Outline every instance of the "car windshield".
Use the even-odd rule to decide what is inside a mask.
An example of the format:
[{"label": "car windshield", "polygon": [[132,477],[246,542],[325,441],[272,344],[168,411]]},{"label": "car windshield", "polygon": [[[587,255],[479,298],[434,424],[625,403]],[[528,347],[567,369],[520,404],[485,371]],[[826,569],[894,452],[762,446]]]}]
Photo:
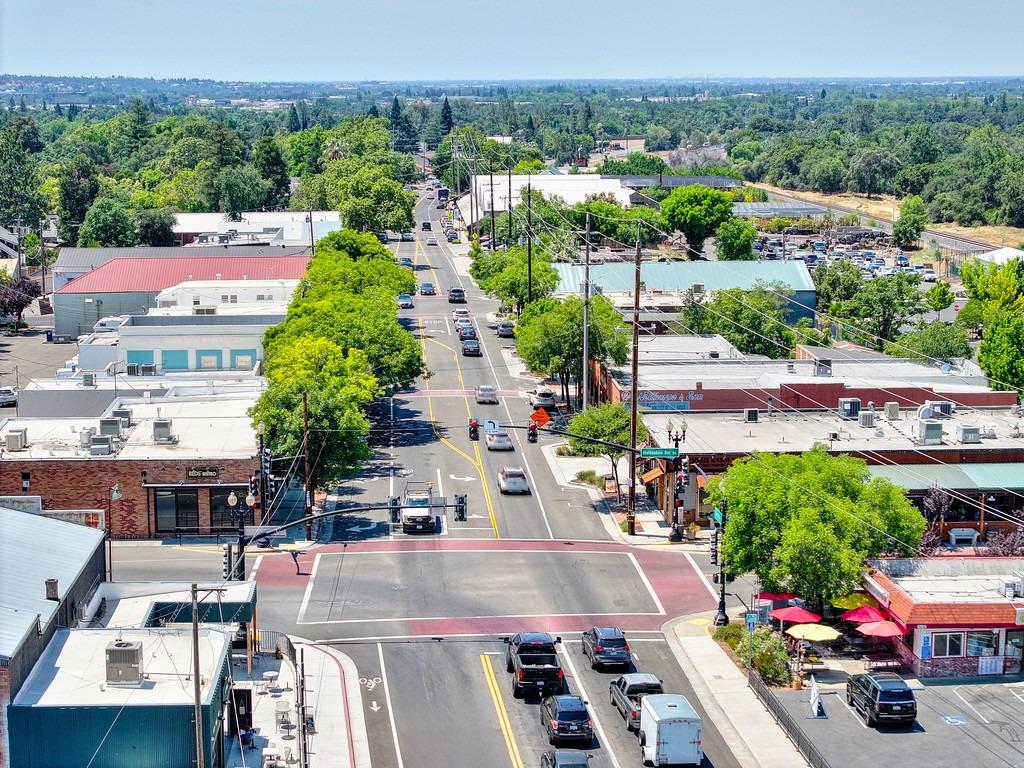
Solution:
[{"label": "car windshield", "polygon": [[504,472],[506,478],[513,479],[525,479],[525,474],[522,470],[514,469],[506,469]]},{"label": "car windshield", "polygon": [[881,690],[879,694],[879,701],[890,703],[900,703],[905,702],[909,703],[913,700],[913,696],[911,690]]},{"label": "car windshield", "polygon": [[621,638],[607,638],[603,639],[599,638],[598,642],[604,647],[617,648],[621,648],[625,647],[626,643],[625,639],[620,637]]}]

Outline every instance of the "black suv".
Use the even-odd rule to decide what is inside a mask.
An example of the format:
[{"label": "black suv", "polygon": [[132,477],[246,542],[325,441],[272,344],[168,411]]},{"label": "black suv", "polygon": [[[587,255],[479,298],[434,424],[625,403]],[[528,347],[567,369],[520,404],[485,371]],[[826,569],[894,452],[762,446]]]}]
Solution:
[{"label": "black suv", "polygon": [[912,724],[916,718],[917,708],[914,693],[902,678],[891,672],[877,672],[851,676],[847,681],[846,692],[847,703],[864,717],[865,724],[869,726],[883,723]]},{"label": "black suv", "polygon": [[455,287],[449,289],[448,294],[448,303],[466,303],[465,291],[461,288],[453,288]]},{"label": "black suv", "polygon": [[586,744],[590,744],[593,738],[593,726],[585,705],[582,699],[575,695],[556,695],[544,699],[540,706],[540,719],[546,730],[550,744],[555,744],[570,740],[581,741]]}]

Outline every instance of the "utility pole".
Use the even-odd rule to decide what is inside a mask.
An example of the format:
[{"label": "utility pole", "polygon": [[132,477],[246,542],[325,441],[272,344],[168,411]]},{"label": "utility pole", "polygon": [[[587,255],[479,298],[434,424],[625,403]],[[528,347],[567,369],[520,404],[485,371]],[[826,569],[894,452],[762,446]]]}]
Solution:
[{"label": "utility pole", "polygon": [[[302,399],[303,407],[303,449],[304,483],[303,516],[308,518],[312,515],[311,504],[311,498],[312,490],[310,486],[311,468],[309,450],[309,428],[308,395],[304,390]],[[307,542],[312,539],[312,522],[308,520],[305,525]]]},{"label": "utility pole", "polygon": [[309,211],[310,235],[310,243],[311,255],[315,255],[315,243],[313,221],[313,212],[311,207]]},{"label": "utility pole", "polygon": [[509,247],[511,247],[513,240],[513,231],[512,210],[513,206],[512,197],[512,169],[510,164],[508,171],[508,204],[507,208],[508,218],[508,237]]},{"label": "utility pole", "polygon": [[532,302],[532,242],[533,238],[532,223],[532,179],[528,176],[527,211],[527,254],[528,258],[527,269],[528,286],[527,301],[528,303]]},{"label": "utility pole", "polygon": [[205,762],[203,730],[202,726],[201,671],[199,648],[198,585],[192,582],[191,587],[192,617],[193,683],[196,759],[197,768],[204,768]]},{"label": "utility pole", "polygon": [[47,294],[46,287],[46,252],[44,240],[45,223],[45,219],[40,219],[40,227],[39,236],[40,240],[39,249],[39,258],[41,269],[41,279],[42,297],[45,298]]},{"label": "utility pole", "polygon": [[632,322],[631,398],[630,405],[630,446],[632,450],[629,456],[629,477],[627,519],[627,527],[629,535],[635,535],[636,491],[636,461],[638,406],[638,360],[641,269],[641,251],[640,224],[638,220],[635,256],[635,271]]},{"label": "utility pole", "polygon": [[589,275],[590,257],[590,213],[587,212],[585,222],[585,236],[583,318],[583,358],[582,381],[582,410],[586,411],[589,401],[589,381],[590,377],[589,364],[589,325],[590,287]]},{"label": "utility pole", "polygon": [[489,169],[490,203],[490,249],[493,253],[495,249],[495,219],[494,196],[493,166],[493,162],[489,162]]}]

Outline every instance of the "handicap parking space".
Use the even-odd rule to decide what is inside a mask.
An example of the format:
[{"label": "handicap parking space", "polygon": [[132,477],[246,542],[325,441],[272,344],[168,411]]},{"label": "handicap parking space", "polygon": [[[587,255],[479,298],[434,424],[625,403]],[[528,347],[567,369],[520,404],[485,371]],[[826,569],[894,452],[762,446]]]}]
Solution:
[{"label": "handicap parking space", "polygon": [[829,686],[821,692],[826,718],[811,718],[809,691],[782,690],[776,692],[783,705],[830,763],[845,768],[875,768],[879,765],[898,763],[903,768],[932,768],[937,765],[960,765],[1010,768],[1024,765],[1024,683],[942,683],[908,680],[918,701],[918,718],[912,726],[866,727],[862,717],[847,705],[843,686]]}]

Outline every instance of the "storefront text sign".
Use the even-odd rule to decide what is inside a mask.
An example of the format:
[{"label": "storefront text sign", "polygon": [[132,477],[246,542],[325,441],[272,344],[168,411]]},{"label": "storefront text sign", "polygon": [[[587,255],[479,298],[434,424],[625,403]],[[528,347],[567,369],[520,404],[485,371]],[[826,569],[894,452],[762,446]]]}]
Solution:
[{"label": "storefront text sign", "polygon": [[209,466],[205,467],[190,467],[186,469],[186,478],[191,479],[202,479],[215,478],[219,477],[219,468],[215,466]]}]

